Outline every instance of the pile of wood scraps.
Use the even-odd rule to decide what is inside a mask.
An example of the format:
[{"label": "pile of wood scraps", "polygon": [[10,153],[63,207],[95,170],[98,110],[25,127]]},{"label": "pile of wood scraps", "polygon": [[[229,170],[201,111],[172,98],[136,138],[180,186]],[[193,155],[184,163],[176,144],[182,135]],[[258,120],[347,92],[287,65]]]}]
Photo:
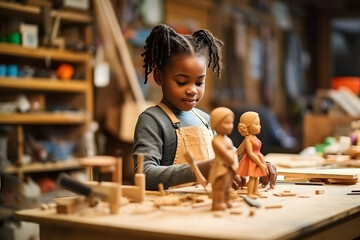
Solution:
[{"label": "pile of wood scraps", "polygon": [[[351,160],[347,155],[329,155],[325,158],[318,156],[301,156],[297,154],[270,153],[265,156],[265,159],[278,167],[278,175],[283,176],[286,181],[305,182],[321,182],[333,184],[356,184],[360,175],[360,169],[355,167],[360,167],[360,160],[358,164],[356,160]],[[351,161],[353,165],[347,165]],[[353,167],[351,168],[345,168],[347,167]]]},{"label": "pile of wood scraps", "polygon": [[297,168],[298,169],[278,169],[278,175],[284,176],[285,180],[294,181],[298,181],[323,182],[331,184],[356,184],[359,178],[360,174],[360,169],[356,168],[339,168],[335,169],[315,168],[305,168],[301,169]]},{"label": "pile of wood scraps", "polygon": [[322,157],[318,156],[303,156],[296,154],[271,153],[270,153],[265,156],[265,160],[270,162],[276,166],[278,167],[289,168],[296,168],[313,167],[320,166],[324,165],[325,161],[326,160]]}]

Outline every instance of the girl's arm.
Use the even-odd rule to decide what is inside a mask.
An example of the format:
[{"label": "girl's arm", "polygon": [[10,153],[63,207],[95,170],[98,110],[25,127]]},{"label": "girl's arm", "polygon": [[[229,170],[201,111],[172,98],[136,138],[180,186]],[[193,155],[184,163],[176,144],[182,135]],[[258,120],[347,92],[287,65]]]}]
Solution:
[{"label": "girl's arm", "polygon": [[158,190],[158,184],[162,183],[165,188],[189,182],[195,181],[195,178],[190,167],[187,163],[181,164],[173,165],[173,156],[176,154],[169,151],[163,152],[164,141],[169,139],[162,140],[163,132],[164,131],[159,123],[154,118],[147,114],[141,114],[137,123],[135,131],[133,154],[135,171],[137,171],[137,154],[143,154],[144,158],[144,171],[146,178],[146,188],[149,190]]}]

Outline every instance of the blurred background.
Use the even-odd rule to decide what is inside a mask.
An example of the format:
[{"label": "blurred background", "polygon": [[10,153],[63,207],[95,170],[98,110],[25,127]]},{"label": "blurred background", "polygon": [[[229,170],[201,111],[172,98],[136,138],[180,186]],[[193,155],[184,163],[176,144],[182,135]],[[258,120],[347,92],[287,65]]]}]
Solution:
[{"label": "blurred background", "polygon": [[[38,227],[22,225],[26,236],[20,237],[22,229],[13,218],[13,210],[33,207],[70,193],[56,187],[56,180],[61,172],[66,172],[79,179],[85,179],[85,166],[79,162],[78,158],[99,155],[122,157],[122,180],[124,184],[133,184],[132,135],[138,114],[148,103],[157,104],[161,98],[161,90],[150,77],[148,83],[144,85],[143,53],[146,38],[155,24],[166,23],[181,34],[190,34],[199,29],[207,29],[224,42],[223,53],[223,70],[220,78],[209,70],[207,74],[206,94],[197,107],[207,112],[218,106],[226,106],[233,110],[236,116],[234,130],[230,136],[236,148],[243,140],[237,130],[237,124],[242,113],[249,110],[257,111],[260,115],[262,128],[259,137],[263,145],[261,151],[264,155],[271,153],[299,153],[311,147],[313,154],[323,156],[326,147],[340,139],[344,139],[346,148],[341,154],[351,147],[355,149],[351,157],[360,165],[360,34],[360,0],[75,0],[0,0],[0,239],[38,239]],[[95,172],[98,179],[107,177]],[[15,232],[6,226],[10,223]]]},{"label": "blurred background", "polygon": [[[244,111],[253,110],[260,114],[262,129],[259,137],[263,144],[261,153],[298,153],[308,147],[315,147],[318,154],[323,150],[325,137],[347,135],[360,129],[350,122],[360,119],[360,0],[137,0],[121,0],[95,1],[87,0],[71,1],[24,0],[10,1],[0,0],[0,169],[5,169],[2,179],[17,185],[30,177],[38,178],[38,172],[51,173],[51,180],[60,172],[81,168],[76,160],[65,166],[56,166],[69,158],[99,155],[123,156],[123,182],[133,183],[132,132],[138,114],[143,108],[144,103],[159,103],[162,93],[150,76],[148,83],[144,85],[143,53],[146,38],[155,24],[166,23],[181,34],[190,34],[199,29],[207,29],[224,42],[222,77],[218,77],[209,70],[207,74],[206,94],[197,107],[207,112],[218,106],[230,107],[236,115],[234,131],[230,136],[237,147],[242,140],[236,126],[240,116]],[[10,192],[5,199],[15,198],[20,194]],[[33,163],[48,163],[46,170],[42,164],[34,167]]]},{"label": "blurred background", "polygon": [[[261,114],[262,131],[259,136],[263,143],[262,153],[277,152],[297,153],[304,148],[322,141],[324,137],[332,133],[336,126],[332,120],[324,120],[322,117],[331,115],[335,122],[349,123],[354,117],[338,107],[328,95],[327,90],[337,88],[341,85],[346,85],[359,97],[359,91],[360,15],[360,2],[355,0],[294,0],[282,1],[260,0],[226,0],[222,1],[210,0],[191,1],[185,0],[153,0],[143,1],[130,0],[126,1],[112,1],[116,14],[129,47],[141,87],[147,99],[155,102],[159,101],[161,94],[152,80],[143,85],[142,53],[145,40],[154,25],[158,23],[167,23],[180,33],[189,34],[201,28],[209,29],[224,42],[224,68],[220,79],[209,71],[207,77],[206,94],[198,107],[208,112],[213,108],[219,106],[227,106],[235,112],[237,119],[245,110],[255,110]],[[118,91],[110,86],[96,90],[96,118],[101,124],[107,116],[103,101],[115,101],[108,99],[110,88],[118,97]],[[236,147],[242,140],[236,128],[231,136]],[[328,130],[312,129],[318,122]],[[109,130],[103,124],[105,133]]]}]

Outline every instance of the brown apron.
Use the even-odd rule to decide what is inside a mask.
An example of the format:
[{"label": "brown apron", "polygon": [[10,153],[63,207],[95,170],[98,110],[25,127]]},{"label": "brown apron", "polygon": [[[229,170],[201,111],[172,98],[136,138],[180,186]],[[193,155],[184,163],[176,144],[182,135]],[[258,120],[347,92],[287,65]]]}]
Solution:
[{"label": "brown apron", "polygon": [[174,160],[174,164],[186,163],[184,156],[185,152],[190,152],[193,154],[194,160],[206,160],[213,159],[215,156],[212,146],[213,133],[210,127],[207,123],[205,119],[201,116],[194,110],[192,110],[195,115],[204,123],[204,126],[196,126],[184,127],[180,128],[180,122],[173,112],[163,103],[159,103],[158,105],[168,116],[171,120],[176,131],[177,139],[177,147],[175,156]]}]

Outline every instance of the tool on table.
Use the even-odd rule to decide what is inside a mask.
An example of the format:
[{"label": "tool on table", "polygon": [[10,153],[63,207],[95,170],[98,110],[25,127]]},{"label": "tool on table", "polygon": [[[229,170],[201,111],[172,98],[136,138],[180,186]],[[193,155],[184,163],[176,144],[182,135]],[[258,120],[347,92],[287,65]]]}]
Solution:
[{"label": "tool on table", "polygon": [[308,181],[304,182],[298,182],[283,180],[277,180],[276,183],[279,184],[283,183],[288,184],[303,185],[317,186],[321,186],[325,185],[325,182],[312,182]]},{"label": "tool on table", "polygon": [[83,195],[79,197],[64,198],[58,199],[57,204],[57,213],[69,213],[77,211],[85,207],[93,207],[97,205],[100,201],[100,199],[105,201],[109,203],[110,212],[113,214],[116,214],[120,205],[119,199],[121,195],[121,189],[119,184],[110,182],[101,182],[103,183],[89,182],[83,183],[72,178],[65,173],[61,173],[58,179],[58,185],[71,191],[78,194]]},{"label": "tool on table", "polygon": [[243,198],[248,205],[254,207],[258,208],[261,207],[261,204],[257,201],[253,199],[246,195],[242,195],[241,197]]},{"label": "tool on table", "polygon": [[102,193],[94,191],[93,190],[92,188],[83,183],[72,178],[68,175],[65,173],[61,173],[58,179],[58,185],[68,190],[81,195],[92,198],[97,197],[102,199],[106,199],[106,195]]},{"label": "tool on table", "polygon": [[360,190],[353,190],[349,193],[346,194],[348,195],[360,195]]}]

